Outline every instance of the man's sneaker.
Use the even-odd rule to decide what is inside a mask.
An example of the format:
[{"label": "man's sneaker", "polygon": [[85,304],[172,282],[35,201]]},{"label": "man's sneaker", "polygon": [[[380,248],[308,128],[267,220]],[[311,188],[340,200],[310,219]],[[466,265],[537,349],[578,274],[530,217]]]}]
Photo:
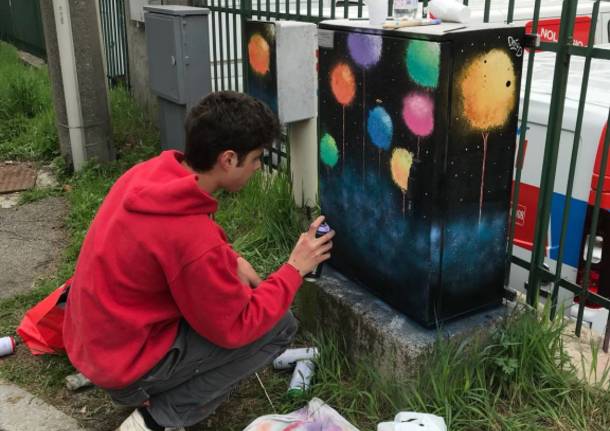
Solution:
[{"label": "man's sneaker", "polygon": [[[116,431],[152,431],[146,425],[144,419],[138,409],[135,409],[125,420]],[[185,431],[185,428],[165,428],[166,431]]]}]

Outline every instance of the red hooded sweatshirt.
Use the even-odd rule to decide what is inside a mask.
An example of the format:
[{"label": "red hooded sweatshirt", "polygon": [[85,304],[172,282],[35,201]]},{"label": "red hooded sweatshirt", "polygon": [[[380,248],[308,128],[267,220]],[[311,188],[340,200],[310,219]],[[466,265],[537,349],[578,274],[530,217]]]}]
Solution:
[{"label": "red hooded sweatshirt", "polygon": [[197,177],[181,166],[182,154],[167,150],[159,156],[135,166],[118,179],[103,202],[87,233],[80,253],[67,303],[63,333],[67,353],[73,365],[96,385],[106,388],[121,388],[129,385],[144,375],[167,353],[176,336],[180,320],[184,318],[195,331],[211,342],[228,349],[241,347],[254,341],[269,331],[287,311],[302,280],[296,269],[286,263],[255,289],[241,283],[237,273],[237,255],[228,243],[224,231],[210,218],[217,208],[216,200],[197,186]]}]

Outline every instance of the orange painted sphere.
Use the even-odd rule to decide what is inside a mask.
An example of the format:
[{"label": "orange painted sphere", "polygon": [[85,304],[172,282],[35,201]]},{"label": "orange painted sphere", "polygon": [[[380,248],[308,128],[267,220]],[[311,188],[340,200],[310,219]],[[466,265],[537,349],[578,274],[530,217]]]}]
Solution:
[{"label": "orange painted sphere", "polygon": [[343,105],[349,105],[355,97],[356,84],[354,74],[348,65],[344,63],[340,63],[332,69],[330,74],[331,82],[331,88],[334,95],[338,102]]},{"label": "orange painted sphere", "polygon": [[268,73],[270,69],[270,48],[268,42],[259,34],[254,34],[250,39],[248,43],[248,51],[249,63],[253,70],[260,75],[264,75]]}]

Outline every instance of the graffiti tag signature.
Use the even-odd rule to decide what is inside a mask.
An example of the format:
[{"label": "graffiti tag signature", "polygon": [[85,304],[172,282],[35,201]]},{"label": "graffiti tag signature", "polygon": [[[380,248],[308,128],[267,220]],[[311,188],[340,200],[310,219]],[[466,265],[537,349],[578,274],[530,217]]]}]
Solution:
[{"label": "graffiti tag signature", "polygon": [[517,57],[521,57],[523,53],[523,49],[521,45],[519,44],[518,40],[514,39],[512,36],[508,36],[508,45],[510,50],[515,51],[515,53]]}]

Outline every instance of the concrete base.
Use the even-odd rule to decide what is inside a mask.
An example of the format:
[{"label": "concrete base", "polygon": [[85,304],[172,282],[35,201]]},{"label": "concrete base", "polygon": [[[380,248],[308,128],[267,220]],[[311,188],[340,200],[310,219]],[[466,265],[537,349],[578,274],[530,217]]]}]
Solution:
[{"label": "concrete base", "polygon": [[295,311],[305,329],[316,333],[320,327],[333,329],[346,341],[347,353],[354,360],[375,358],[371,363],[383,375],[391,377],[408,375],[414,367],[417,357],[428,350],[439,336],[448,337],[470,334],[484,328],[488,328],[508,314],[512,308],[506,305],[482,312],[445,324],[441,328],[429,330],[424,328],[388,305],[368,291],[326,265],[322,276],[317,283],[306,283],[301,289],[295,301]]}]

